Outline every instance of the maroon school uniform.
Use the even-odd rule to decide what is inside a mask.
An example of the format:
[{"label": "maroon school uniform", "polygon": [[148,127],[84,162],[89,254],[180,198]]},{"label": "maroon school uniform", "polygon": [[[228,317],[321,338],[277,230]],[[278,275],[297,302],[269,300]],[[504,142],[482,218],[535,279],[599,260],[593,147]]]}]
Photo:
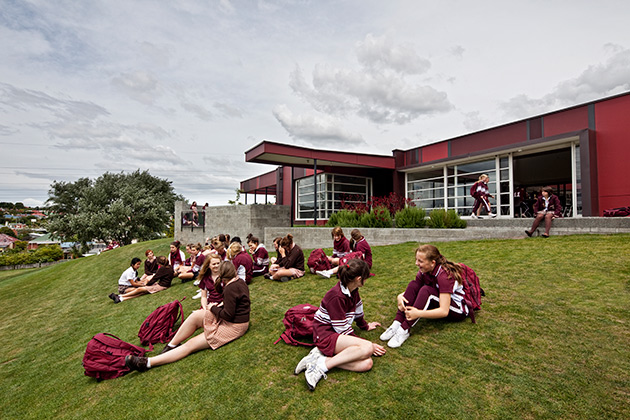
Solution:
[{"label": "maroon school uniform", "polygon": [[475,199],[472,212],[476,214],[479,207],[483,205],[486,209],[489,214],[491,212],[491,208],[488,199],[489,191],[488,186],[486,182],[479,180],[471,187],[472,195]]},{"label": "maroon school uniform", "polygon": [[263,244],[259,244],[255,250],[252,256],[253,260],[253,276],[259,276],[268,273],[269,269],[269,255],[266,249]]},{"label": "maroon school uniform", "polygon": [[209,270],[204,276],[199,285],[199,288],[203,290],[205,289],[207,293],[207,303],[219,303],[223,301],[223,296],[215,290],[215,283],[212,278],[212,274]]},{"label": "maroon school uniform", "polygon": [[350,245],[349,241],[346,237],[342,237],[339,241],[335,240],[333,243],[333,257],[336,258],[340,258],[350,252]]},{"label": "maroon school uniform", "polygon": [[562,217],[562,206],[560,201],[558,197],[554,194],[549,195],[548,199],[549,200],[545,201],[544,196],[541,194],[534,205],[534,212],[537,213],[541,211],[553,212],[555,217]]},{"label": "maroon school uniform", "polygon": [[152,262],[147,259],[144,264],[144,274],[149,275],[155,274],[157,271],[159,266],[156,257]]},{"label": "maroon school uniform", "polygon": [[171,286],[172,280],[175,276],[173,269],[170,265],[160,266],[155,274],[151,280],[147,284],[148,287],[154,284],[157,284],[163,287],[167,288]]},{"label": "maroon school uniform", "polygon": [[253,263],[251,258],[244,250],[239,253],[231,260],[236,269],[238,277],[245,281],[249,285],[253,276]]},{"label": "maroon school uniform", "polygon": [[367,242],[364,237],[363,238],[354,244],[354,251],[357,252],[362,252],[364,256],[364,260],[365,260],[371,269],[372,265],[372,253],[371,248]]},{"label": "maroon school uniform", "polygon": [[286,254],[285,258],[283,258],[279,264],[283,268],[289,269],[291,268],[295,268],[301,271],[304,271],[304,255],[302,249],[298,245],[294,244],[290,251]]},{"label": "maroon school uniform", "polygon": [[178,266],[183,264],[185,259],[185,255],[182,250],[177,250],[174,252],[170,252],[168,256],[168,261],[170,266],[171,265],[174,269]]},{"label": "maroon school uniform", "polygon": [[[464,301],[465,294],[463,287],[459,282],[438,264],[431,273],[426,273],[418,272],[415,279],[409,283],[403,296],[408,300],[408,305],[423,310],[431,309],[439,307],[439,293],[449,293],[451,297],[450,310],[447,319],[458,320],[465,318],[469,311]],[[417,320],[411,321],[407,321],[404,312],[398,310],[395,319],[398,320],[403,328],[408,330]]]},{"label": "maroon school uniform", "polygon": [[322,300],[319,308],[315,315],[313,325],[313,341],[325,356],[333,357],[337,339],[340,334],[347,335],[356,335],[352,327],[352,323],[356,321],[358,327],[364,330],[368,330],[368,323],[364,320],[363,305],[358,288],[351,292],[339,282],[329,290]]}]

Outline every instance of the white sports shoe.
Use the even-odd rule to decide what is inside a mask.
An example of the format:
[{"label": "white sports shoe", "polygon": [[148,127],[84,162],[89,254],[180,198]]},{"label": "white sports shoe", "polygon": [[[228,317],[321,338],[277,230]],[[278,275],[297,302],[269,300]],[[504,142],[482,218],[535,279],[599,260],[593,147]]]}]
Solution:
[{"label": "white sports shoe", "polygon": [[310,391],[314,391],[317,384],[322,378],[327,379],[327,375],[318,367],[316,363],[309,363],[305,374],[305,378]]},{"label": "white sports shoe", "polygon": [[472,219],[477,219],[480,217],[478,216],[474,213],[472,213],[471,216]]},{"label": "white sports shoe", "polygon": [[488,216],[491,218],[495,218],[497,215],[493,213],[489,212],[491,213],[488,213]]},{"label": "white sports shoe", "polygon": [[198,286],[200,283],[200,279],[198,279],[194,281],[193,285]]},{"label": "white sports shoe", "polygon": [[319,271],[316,271],[316,275],[317,274],[321,276],[329,279],[330,277],[331,279],[332,271],[333,270],[323,270]]},{"label": "white sports shoe", "polygon": [[385,341],[389,341],[395,334],[397,330],[401,327],[399,323],[396,326],[394,323],[389,327],[387,328],[385,332],[380,335],[380,340]]},{"label": "white sports shoe", "polygon": [[197,294],[192,297],[192,299],[200,299],[202,295],[202,291],[200,289]]},{"label": "white sports shoe", "polygon": [[294,371],[294,374],[297,375],[305,370],[306,370],[308,364],[315,364],[320,357],[325,357],[317,347],[314,347],[307,356],[303,357],[297,365]]},{"label": "white sports shoe", "polygon": [[399,328],[391,339],[387,342],[388,347],[393,348],[397,348],[401,346],[409,337],[409,332],[401,328]]}]

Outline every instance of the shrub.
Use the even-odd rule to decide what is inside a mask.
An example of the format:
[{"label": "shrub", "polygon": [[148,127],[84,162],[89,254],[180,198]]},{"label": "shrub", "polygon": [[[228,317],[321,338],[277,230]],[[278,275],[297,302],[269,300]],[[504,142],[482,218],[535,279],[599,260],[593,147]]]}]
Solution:
[{"label": "shrub", "polygon": [[428,223],[428,226],[432,228],[465,228],[467,224],[466,225],[466,221],[462,220],[455,210],[452,209],[447,211],[443,209],[436,209],[430,212]]},{"label": "shrub", "polygon": [[337,226],[344,227],[355,227],[359,226],[359,221],[360,217],[359,214],[353,211],[345,210],[340,211],[332,214],[325,225],[331,227]]},{"label": "shrub", "polygon": [[392,216],[390,212],[387,207],[379,206],[374,208],[370,211],[370,215],[373,215],[374,219],[374,226],[368,226],[370,227],[387,228],[391,228],[393,225]]},{"label": "shrub", "polygon": [[422,228],[426,226],[426,212],[423,208],[413,207],[407,207],[395,213],[395,223],[396,227],[401,228]]},{"label": "shrub", "polygon": [[461,219],[459,215],[454,209],[449,209],[446,213],[445,223],[447,228],[466,228],[467,224],[467,222],[466,221]]}]

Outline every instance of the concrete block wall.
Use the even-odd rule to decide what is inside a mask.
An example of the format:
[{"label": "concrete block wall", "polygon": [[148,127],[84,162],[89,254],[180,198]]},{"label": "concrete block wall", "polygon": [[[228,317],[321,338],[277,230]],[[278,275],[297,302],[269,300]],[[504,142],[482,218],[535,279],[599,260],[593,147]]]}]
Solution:
[{"label": "concrete block wall", "polygon": [[205,226],[201,227],[181,226],[181,211],[188,211],[190,204],[178,201],[175,205],[175,225],[174,238],[183,244],[190,243],[199,243],[204,244],[207,238],[223,233],[229,234],[233,237],[240,236],[243,241],[250,232],[264,241],[264,227],[269,226],[287,227],[291,225],[290,206],[270,205],[259,204],[215,206],[206,208],[205,213]]}]

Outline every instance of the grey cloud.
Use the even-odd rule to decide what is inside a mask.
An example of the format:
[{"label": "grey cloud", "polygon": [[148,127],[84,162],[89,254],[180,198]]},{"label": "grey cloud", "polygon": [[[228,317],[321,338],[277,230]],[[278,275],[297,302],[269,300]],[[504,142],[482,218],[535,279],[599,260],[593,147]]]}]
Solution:
[{"label": "grey cloud", "polygon": [[356,52],[359,63],[367,68],[375,70],[392,70],[404,74],[421,74],[425,73],[430,69],[431,65],[430,61],[419,56],[415,52],[412,47],[403,45],[395,45],[393,40],[386,35],[379,37],[368,34],[364,41],[358,43]]},{"label": "grey cloud", "polygon": [[208,110],[202,106],[198,104],[187,102],[182,101],[180,104],[184,110],[190,112],[196,116],[200,119],[205,121],[209,121],[213,119],[213,114]]},{"label": "grey cloud", "polygon": [[111,83],[131,98],[146,105],[152,105],[162,93],[160,85],[157,79],[147,72],[143,71],[138,71],[131,73],[123,73],[111,79]]},{"label": "grey cloud", "polygon": [[214,107],[216,109],[224,115],[224,116],[238,118],[242,118],[243,114],[242,110],[236,107],[223,103],[215,102]]},{"label": "grey cloud", "polygon": [[630,90],[630,49],[624,49],[614,48],[615,52],[606,62],[590,66],[577,77],[559,83],[552,92],[539,98],[532,98],[524,94],[517,95],[504,102],[500,105],[506,116],[514,118],[523,118],[533,115],[546,112],[552,109],[590,101]]},{"label": "grey cloud", "polygon": [[282,125],[292,138],[305,140],[315,144],[326,144],[330,145],[349,144],[366,144],[361,135],[357,133],[351,133],[343,129],[340,121],[327,116],[307,115],[294,115],[284,104],[274,109],[273,114],[280,124]]},{"label": "grey cloud", "polygon": [[14,134],[16,134],[19,130],[16,129],[12,127],[5,126],[0,124],[0,136],[8,136]]}]

